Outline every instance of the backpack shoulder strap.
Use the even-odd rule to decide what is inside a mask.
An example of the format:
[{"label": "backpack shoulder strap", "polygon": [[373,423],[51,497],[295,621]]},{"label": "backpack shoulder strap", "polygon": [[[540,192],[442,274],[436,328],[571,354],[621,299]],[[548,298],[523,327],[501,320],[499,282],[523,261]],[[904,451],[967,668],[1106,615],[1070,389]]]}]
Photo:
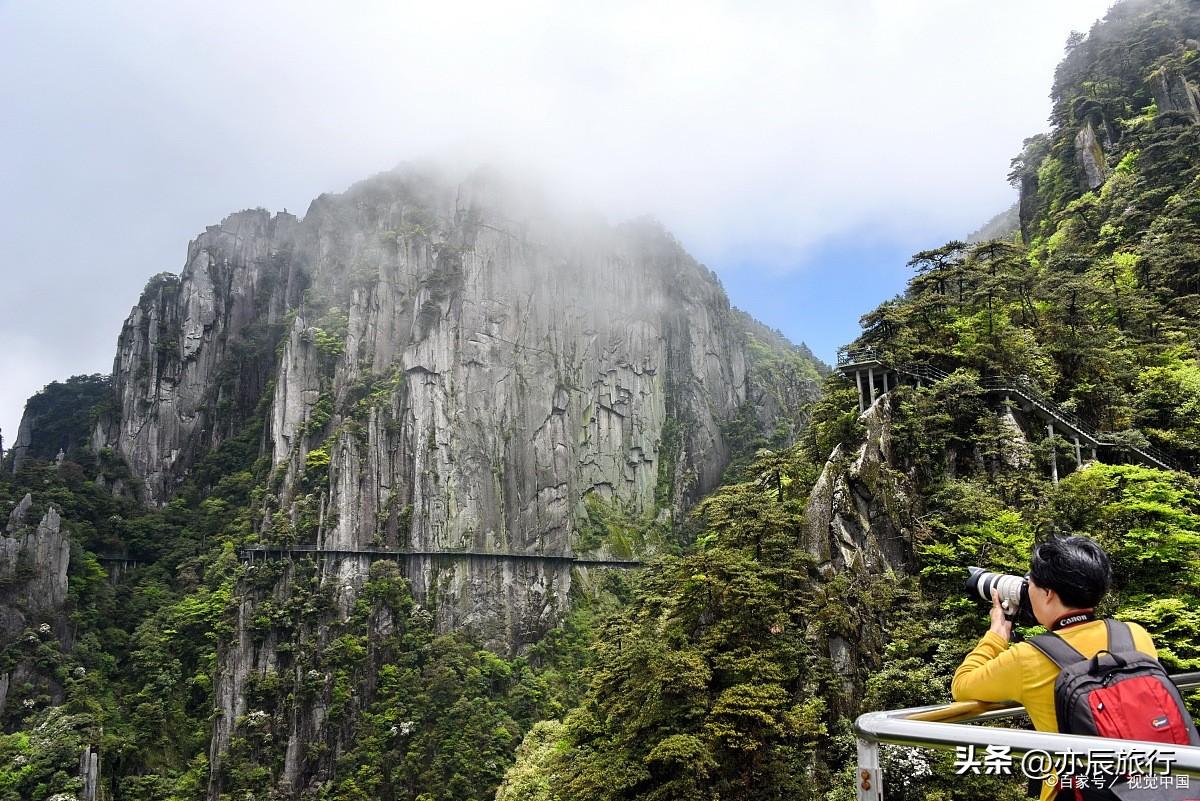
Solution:
[{"label": "backpack shoulder strap", "polygon": [[1036,636],[1026,641],[1062,669],[1070,665],[1088,659],[1055,632],[1048,633]]},{"label": "backpack shoulder strap", "polygon": [[1123,621],[1107,618],[1105,622],[1108,638],[1108,651],[1113,652],[1128,652],[1137,650],[1133,639],[1132,632],[1128,624]]}]

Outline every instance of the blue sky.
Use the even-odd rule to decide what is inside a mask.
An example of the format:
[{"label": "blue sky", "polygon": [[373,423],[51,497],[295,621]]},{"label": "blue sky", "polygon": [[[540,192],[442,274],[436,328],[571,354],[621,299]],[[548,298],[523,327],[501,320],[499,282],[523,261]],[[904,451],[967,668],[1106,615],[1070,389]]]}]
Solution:
[{"label": "blue sky", "polygon": [[[920,247],[917,243],[898,238],[876,242],[867,231],[823,240],[806,253],[791,270],[781,270],[771,262],[757,264],[753,259],[723,266],[719,273],[733,304],[751,311],[756,318],[783,333],[794,342],[807,344],[819,358],[832,366],[837,348],[853,340],[859,332],[858,319],[881,301],[902,291],[908,276],[906,265],[910,254]],[[971,231],[959,233],[962,238]]]},{"label": "blue sky", "polygon": [[856,334],[858,317],[902,288],[910,253],[969,233],[1014,200],[1004,177],[1024,138],[1045,129],[1050,81],[1069,31],[1087,29],[1108,7],[1108,0],[841,0],[835,3],[640,2],[566,3],[547,0],[418,3],[364,0],[355,3],[95,0],[71,8],[28,0],[0,2],[0,353],[0,427],[11,444],[25,399],[52,379],[110,370],[120,325],[150,275],[181,270],[188,240],[232,211],[257,206],[303,212],[311,199],[404,161],[431,159],[502,166],[534,177],[566,202],[588,206],[615,222],[647,214],[659,218],[697,258],[718,272],[734,303],[827,359]]}]

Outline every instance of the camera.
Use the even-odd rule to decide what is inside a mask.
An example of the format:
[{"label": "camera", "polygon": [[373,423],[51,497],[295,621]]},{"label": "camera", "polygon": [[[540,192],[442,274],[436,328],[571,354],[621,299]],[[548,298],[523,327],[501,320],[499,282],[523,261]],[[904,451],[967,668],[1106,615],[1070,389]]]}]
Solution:
[{"label": "camera", "polygon": [[976,566],[968,567],[969,573],[966,583],[966,589],[969,595],[976,596],[990,604],[992,600],[992,588],[997,590],[1002,607],[1010,621],[1024,625],[1036,625],[1036,621],[1029,598],[1029,588],[1027,579],[1019,576],[992,572]]}]

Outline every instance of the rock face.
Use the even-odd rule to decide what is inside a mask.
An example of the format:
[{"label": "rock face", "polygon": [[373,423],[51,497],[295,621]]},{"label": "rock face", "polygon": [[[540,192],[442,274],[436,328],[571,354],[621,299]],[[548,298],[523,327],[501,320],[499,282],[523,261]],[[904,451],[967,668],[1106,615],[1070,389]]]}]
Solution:
[{"label": "rock face", "polygon": [[[330,299],[324,311],[302,305],[283,351],[271,416],[272,461],[285,472],[280,501],[292,503],[308,466],[328,460],[327,513],[316,539],[326,549],[350,550],[376,544],[415,550],[562,555],[571,553],[574,523],[590,493],[636,516],[654,513],[655,489],[666,468],[682,467],[673,499],[685,504],[716,484],[729,454],[720,429],[747,397],[747,356],[726,298],[714,278],[654,225],[631,225],[614,231],[585,225],[571,230],[504,217],[508,204],[488,185],[469,185],[413,203],[413,188],[393,175],[314,203],[303,224],[314,263],[314,293]],[[527,605],[502,599],[514,585],[564,602],[570,576],[564,565],[414,561],[411,566],[419,601],[435,583],[445,587],[435,606],[442,626],[473,625]],[[485,637],[522,643],[548,620],[509,617]],[[364,572],[360,560],[348,559],[335,570],[346,603]],[[681,433],[674,442],[663,441],[668,423]],[[347,282],[344,265],[357,265]]]},{"label": "rock face", "polygon": [[[397,551],[416,598],[442,631],[463,627],[497,650],[519,651],[558,621],[571,592],[573,553],[610,556],[624,547],[603,538],[580,539],[580,523],[597,504],[643,523],[671,518],[717,484],[732,452],[724,427],[740,414],[774,431],[776,412],[751,407],[763,399],[816,397],[818,373],[809,354],[776,340],[752,348],[747,323],[729,303],[718,281],[657,225],[641,221],[613,228],[590,219],[571,219],[491,174],[453,181],[430,170],[400,169],[314,201],[303,219],[257,211],[237,213],[191,242],[183,275],[152,280],[121,334],[114,370],[114,413],[100,422],[92,441],[123,456],[151,504],[163,504],[202,454],[236,432],[256,413],[264,422],[261,449],[274,468],[259,520],[263,542],[317,546],[325,551],[316,578],[332,594],[339,619],[345,619],[370,571],[373,549]],[[250,679],[281,669],[272,637],[248,630],[262,604],[287,598],[294,567],[286,566],[271,588],[244,586],[236,634],[220,647],[209,796],[219,796],[222,758],[247,717],[246,692]],[[305,787],[324,769],[302,749],[326,727],[321,692],[291,710],[284,787],[290,791]],[[796,376],[758,386],[752,360],[763,350],[785,348]]]},{"label": "rock face", "polygon": [[1159,113],[1174,112],[1186,114],[1196,123],[1200,125],[1200,91],[1183,76],[1165,67],[1154,72],[1149,79],[1149,84],[1155,98]]},{"label": "rock face", "polygon": [[[856,577],[897,575],[908,572],[913,567],[912,540],[915,494],[903,474],[891,468],[891,394],[884,394],[861,414],[867,432],[855,451],[849,452],[842,444],[835,448],[813,488],[805,511],[807,540],[803,544],[816,561],[818,570],[827,581],[839,575],[855,583]],[[880,622],[864,615],[851,637],[835,634],[823,637],[821,643],[842,680],[842,693],[833,703],[845,714],[853,714],[859,698],[859,677],[866,674],[868,655],[879,652],[885,639]]]},{"label": "rock face", "polygon": [[109,447],[121,456],[144,485],[143,498],[149,504],[164,503],[200,452],[218,444],[252,412],[274,368],[270,331],[300,292],[297,261],[289,257],[297,222],[294,216],[257,211],[240,212],[209,228],[189,245],[186,264],[181,276],[165,274],[153,278],[122,327],[113,372],[113,412],[101,418],[93,435],[94,449]]},{"label": "rock face", "polygon": [[15,475],[22,467],[32,442],[32,421],[28,415],[23,415],[18,428],[17,436],[11,448],[12,471]]},{"label": "rock face", "polygon": [[79,774],[83,785],[79,795],[80,801],[100,801],[100,754],[93,746],[88,746],[81,752],[79,770]]},{"label": "rock face", "polygon": [[1012,407],[1006,404],[1000,412],[998,417],[1002,438],[1002,443],[999,456],[1001,464],[1010,469],[1025,469],[1032,461],[1032,449],[1024,426]]},{"label": "rock face", "polygon": [[[714,277],[654,223],[633,223],[614,229],[591,220],[566,220],[499,179],[482,174],[457,183],[428,170],[405,169],[360,183],[343,195],[318,197],[303,220],[259,211],[236,213],[191,242],[182,276],[153,279],[123,328],[114,369],[114,413],[99,422],[93,446],[115,449],[143,484],[146,503],[163,503],[202,453],[238,430],[273,380],[264,441],[277,475],[263,515],[263,539],[305,543],[343,552],[381,547],[427,552],[569,556],[574,550],[573,532],[590,496],[637,518],[673,513],[716,485],[730,454],[722,429],[753,393],[745,327]],[[475,627],[487,641],[517,646],[537,636],[562,609],[570,583],[569,564],[464,556],[458,560],[411,557],[408,567],[418,599],[436,610],[440,628]],[[327,568],[345,610],[365,574],[367,560],[349,555]],[[304,525],[306,505],[320,508],[316,527]],[[815,395],[815,380],[804,379],[793,390]]]},{"label": "rock face", "polygon": [[[27,519],[33,506],[33,497],[27,493],[11,512],[4,533],[0,535],[0,642],[13,642],[29,628],[38,627],[37,636],[68,638],[62,613],[67,593],[67,574],[70,558],[70,543],[62,527],[58,510],[51,506],[35,526]],[[37,681],[39,672],[35,666],[20,661],[10,672],[0,673],[0,726],[4,724],[6,704],[10,687],[16,688],[28,681]],[[50,687],[52,697],[59,699],[62,691],[55,685]]]},{"label": "rock face", "polygon": [[883,395],[861,415],[866,427],[866,434],[856,453],[850,454],[840,445],[835,449],[813,488],[806,511],[808,541],[804,545],[817,561],[818,567],[827,577],[850,570],[859,570],[877,574],[904,571],[911,565],[911,533],[904,525],[911,518],[913,498],[906,481],[896,472],[889,469],[891,457],[891,424],[890,395]]},{"label": "rock face", "polygon": [[12,512],[6,530],[8,536],[0,536],[0,589],[0,615],[0,636],[7,638],[16,637],[27,626],[40,621],[51,621],[65,602],[67,590],[67,572],[70,556],[70,543],[62,529],[58,510],[51,506],[35,527],[27,525],[25,518],[32,506],[32,497],[27,494]]},{"label": "rock face", "polygon": [[1082,125],[1074,140],[1075,155],[1081,187],[1085,191],[1095,189],[1102,185],[1107,178],[1108,172],[1103,150],[1091,120]]}]

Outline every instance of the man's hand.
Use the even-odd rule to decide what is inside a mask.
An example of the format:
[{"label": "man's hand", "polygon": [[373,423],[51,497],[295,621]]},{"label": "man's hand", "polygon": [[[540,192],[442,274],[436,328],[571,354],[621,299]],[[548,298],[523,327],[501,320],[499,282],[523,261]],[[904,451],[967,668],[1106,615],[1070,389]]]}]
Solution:
[{"label": "man's hand", "polygon": [[997,589],[993,588],[991,593],[993,603],[990,612],[991,623],[989,631],[994,632],[1007,641],[1011,638],[1011,633],[1012,623],[1006,616],[1006,612],[1002,606]]}]

